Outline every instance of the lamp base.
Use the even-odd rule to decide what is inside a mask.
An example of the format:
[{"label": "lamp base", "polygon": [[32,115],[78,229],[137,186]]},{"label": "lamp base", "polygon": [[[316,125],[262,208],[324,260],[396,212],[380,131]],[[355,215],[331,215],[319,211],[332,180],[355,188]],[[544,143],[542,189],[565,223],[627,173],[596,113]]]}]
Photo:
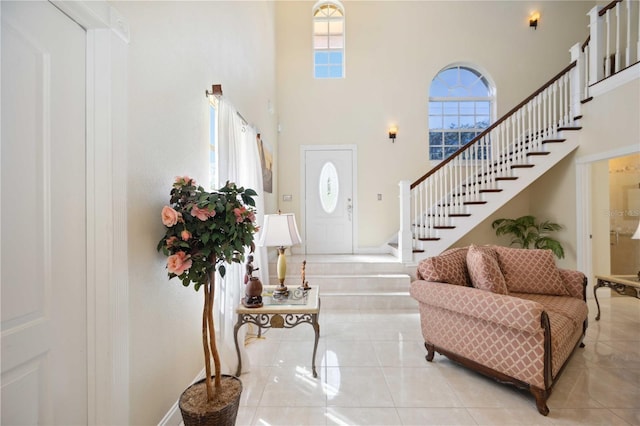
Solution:
[{"label": "lamp base", "polygon": [[280,285],[274,289],[273,293],[273,297],[276,299],[285,299],[289,296],[289,292],[287,286],[286,286],[282,283],[280,283]]}]

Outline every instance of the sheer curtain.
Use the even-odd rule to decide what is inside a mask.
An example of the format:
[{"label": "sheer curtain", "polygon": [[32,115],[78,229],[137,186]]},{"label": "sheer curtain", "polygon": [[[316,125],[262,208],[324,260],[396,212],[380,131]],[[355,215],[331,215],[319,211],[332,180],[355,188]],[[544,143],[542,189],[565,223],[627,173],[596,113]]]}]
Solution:
[{"label": "sheer curtain", "polygon": [[[256,201],[256,220],[259,225],[263,225],[264,215],[264,196],[261,166],[256,138],[256,130],[243,121],[234,107],[221,96],[218,108],[218,131],[219,181],[222,185],[227,181],[234,182],[239,186],[254,189],[258,194]],[[217,333],[223,373],[235,375],[237,367],[237,359],[233,336],[236,319],[235,310],[244,295],[244,265],[235,264],[228,265],[224,279],[217,275],[216,282],[216,297],[215,295]],[[266,248],[256,247],[254,254],[254,265],[259,269],[253,273],[264,283],[268,283],[268,268]],[[249,371],[250,367],[244,348],[244,343],[247,326],[243,326],[238,335],[243,371]]]}]

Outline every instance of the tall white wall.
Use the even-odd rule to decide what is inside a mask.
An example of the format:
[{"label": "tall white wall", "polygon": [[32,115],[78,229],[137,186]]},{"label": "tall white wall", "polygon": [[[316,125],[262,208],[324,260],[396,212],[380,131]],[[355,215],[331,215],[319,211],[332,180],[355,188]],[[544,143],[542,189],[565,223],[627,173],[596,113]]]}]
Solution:
[{"label": "tall white wall", "polygon": [[[276,108],[275,73],[275,38],[273,2],[118,2],[114,4],[128,22],[131,32],[128,63],[129,111],[128,121],[129,143],[128,190],[130,314],[130,424],[157,424],[203,366],[200,326],[203,293],[182,286],[178,280],[168,281],[165,267],[166,257],[156,252],[156,244],[164,232],[159,211],[168,200],[170,187],[176,175],[190,175],[203,184],[208,181],[208,105],[204,91],[213,84],[222,84],[224,94],[259,131],[265,140],[276,146],[276,116],[268,111],[269,102]],[[266,200],[268,206],[274,204],[272,196]]]},{"label": "tall white wall", "polygon": [[[282,130],[279,136],[279,195],[292,194],[292,202],[277,201],[282,211],[300,212],[300,145],[327,144],[355,144],[358,148],[358,239],[356,248],[378,247],[399,229],[398,181],[417,179],[433,166],[428,159],[427,107],[429,86],[432,79],[441,69],[455,62],[473,63],[487,73],[497,85],[499,116],[505,113],[569,64],[569,49],[573,44],[584,41],[588,34],[588,20],[586,14],[595,2],[567,1],[542,2],[524,1],[346,1],[346,78],[338,80],[314,80],[312,74],[311,13],[313,2],[277,2],[277,85],[279,104],[278,112]],[[528,15],[536,9],[541,16],[537,31],[528,26]],[[395,144],[386,137],[389,124],[397,124],[399,129]],[[380,192],[382,201],[376,199]]]}]

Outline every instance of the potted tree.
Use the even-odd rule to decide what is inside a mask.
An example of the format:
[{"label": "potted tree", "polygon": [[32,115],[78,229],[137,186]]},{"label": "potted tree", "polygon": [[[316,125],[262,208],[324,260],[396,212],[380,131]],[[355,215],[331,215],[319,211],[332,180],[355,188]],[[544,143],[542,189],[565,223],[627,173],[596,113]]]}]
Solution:
[{"label": "potted tree", "polygon": [[[246,249],[254,250],[253,237],[258,228],[255,222],[255,190],[239,188],[233,183],[227,182],[225,186],[214,192],[207,192],[190,177],[177,177],[170,192],[170,203],[162,208],[162,221],[165,226],[165,234],[158,243],[157,249],[166,255],[169,279],[177,277],[186,288],[192,283],[195,290],[204,289],[204,305],[202,319],[202,340],[205,363],[205,379],[192,385],[181,395],[179,403],[185,425],[205,424],[234,425],[243,384],[238,378],[231,376],[222,376],[220,370],[220,360],[216,344],[213,310],[216,271],[224,278],[227,264],[243,262]],[[211,359],[214,365],[212,381]]]},{"label": "potted tree", "polygon": [[510,245],[517,245],[523,248],[546,249],[550,249],[557,258],[564,258],[564,251],[560,242],[548,236],[549,233],[557,231],[563,228],[562,225],[549,221],[537,222],[535,216],[527,215],[515,219],[501,218],[492,222],[492,226],[497,236],[506,235],[511,235],[512,239]]}]

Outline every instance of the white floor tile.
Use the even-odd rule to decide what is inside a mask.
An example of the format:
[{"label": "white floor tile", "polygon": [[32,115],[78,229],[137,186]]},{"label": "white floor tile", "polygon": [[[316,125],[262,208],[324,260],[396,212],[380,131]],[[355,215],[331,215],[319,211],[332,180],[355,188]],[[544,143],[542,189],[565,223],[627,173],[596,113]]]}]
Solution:
[{"label": "white floor tile", "polygon": [[555,386],[548,402],[550,413],[545,417],[537,412],[534,398],[528,393],[483,377],[437,354],[432,362],[426,362],[418,310],[396,309],[379,310],[347,304],[340,310],[322,308],[320,316],[320,338],[316,360],[318,378],[312,378],[311,367],[314,335],[312,327],[302,324],[292,329],[270,329],[260,338],[250,338],[246,347],[251,366],[241,377],[244,389],[238,416],[238,425],[483,425],[640,425],[640,303],[635,298],[601,298],[602,319],[595,322],[595,301],[589,299],[590,321],[584,348],[577,349]]}]

